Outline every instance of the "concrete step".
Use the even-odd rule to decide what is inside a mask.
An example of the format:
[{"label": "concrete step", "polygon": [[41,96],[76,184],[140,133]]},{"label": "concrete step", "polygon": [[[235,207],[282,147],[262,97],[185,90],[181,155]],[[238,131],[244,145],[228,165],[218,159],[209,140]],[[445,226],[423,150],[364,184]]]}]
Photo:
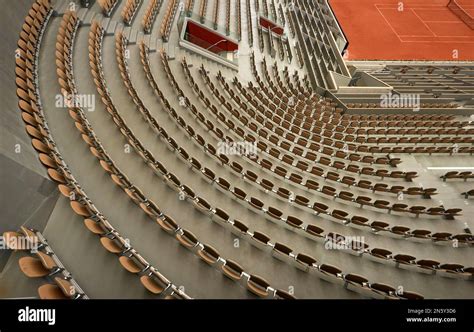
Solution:
[{"label": "concrete step", "polygon": [[[92,11],[89,11],[85,17],[82,23],[82,25],[91,25],[94,19],[95,18],[99,16],[98,14],[96,17],[96,13]],[[106,26],[103,27],[106,28]]]},{"label": "concrete step", "polygon": [[80,8],[77,13],[77,16],[79,20],[84,21],[85,18],[89,11],[87,8]]},{"label": "concrete step", "polygon": [[128,38],[130,44],[136,44],[137,38],[137,36],[139,32],[136,28],[131,28]]},{"label": "concrete step", "polygon": [[117,22],[115,21],[110,21],[106,30],[106,35],[114,35],[117,25]]}]

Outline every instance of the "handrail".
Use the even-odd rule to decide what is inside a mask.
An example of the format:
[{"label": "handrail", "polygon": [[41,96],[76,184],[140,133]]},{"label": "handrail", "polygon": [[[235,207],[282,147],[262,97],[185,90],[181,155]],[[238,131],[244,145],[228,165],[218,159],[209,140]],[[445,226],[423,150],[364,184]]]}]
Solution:
[{"label": "handrail", "polygon": [[224,41],[228,41],[225,39],[221,39],[223,40],[220,40],[207,48],[205,49],[208,50],[216,46],[220,43]]}]

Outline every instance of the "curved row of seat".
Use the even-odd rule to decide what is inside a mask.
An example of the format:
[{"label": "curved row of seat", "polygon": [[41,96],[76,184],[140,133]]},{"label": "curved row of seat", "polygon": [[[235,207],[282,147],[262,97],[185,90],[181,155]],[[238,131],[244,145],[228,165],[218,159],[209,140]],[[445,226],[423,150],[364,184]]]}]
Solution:
[{"label": "curved row of seat", "polygon": [[[262,6],[263,15],[266,17],[270,16],[268,14],[268,5],[266,1],[267,0],[262,0],[263,5]],[[261,0],[256,1],[258,2]]]},{"label": "curved row of seat", "polygon": [[[438,135],[436,137],[386,137],[387,133],[385,129],[368,128],[368,129],[359,128],[355,131],[356,137],[346,136],[345,139],[355,143],[364,144],[435,144],[473,143],[472,136],[460,137],[454,136],[450,137],[446,137],[436,134],[437,130],[432,128],[427,130],[423,130],[419,133],[427,136],[431,135]],[[348,131],[347,127],[377,127],[377,121],[370,121],[366,123],[354,121],[344,121],[336,126],[327,126],[328,123],[322,122],[318,122],[308,123],[305,117],[299,118],[289,117],[285,114],[285,120],[290,122],[283,128],[289,130],[291,124],[295,125],[304,129],[311,131],[317,128],[337,129],[338,133],[332,134],[335,139],[344,139],[344,135],[341,132],[342,128],[338,125],[345,125]],[[390,127],[394,126],[407,127],[415,127],[411,129],[403,129],[399,131],[402,136],[412,135],[416,135],[419,127],[429,127],[433,124],[443,123],[447,126],[461,127],[468,125],[468,121],[458,122],[457,123],[442,121],[395,121],[381,122],[381,127]],[[279,78],[279,73],[275,66],[272,66],[274,75],[277,80],[276,84],[270,79],[265,66],[262,62],[263,73],[266,78],[266,84],[270,86],[275,94],[284,97],[281,92],[277,90],[276,86],[283,86],[282,82]],[[268,94],[268,90],[259,77],[257,75],[257,80],[262,90]],[[271,94],[268,99],[273,100],[273,96]],[[383,146],[381,152],[385,152]],[[283,121],[280,119],[278,125]],[[300,90],[303,87],[299,86]],[[373,153],[370,149],[369,152]],[[393,131],[394,129],[388,129]]]},{"label": "curved row of seat", "polygon": [[[454,104],[444,103],[422,103],[418,106],[421,108],[437,108],[435,109],[444,108],[458,108],[458,105]],[[372,109],[381,108],[383,107],[379,104],[373,103],[348,103],[345,105],[349,108],[370,108]],[[402,109],[405,108],[414,108],[412,107],[400,105],[398,108]]]},{"label": "curved row of seat", "polygon": [[[138,276],[141,283],[148,291],[165,299],[190,298],[186,293],[173,284],[132,247],[128,239],[118,233],[107,220],[96,208],[81,188],[68,182],[65,177],[57,176],[53,179],[58,182],[59,191],[70,200],[71,207],[76,214],[84,218],[84,224],[89,231],[99,237],[101,245],[109,252],[118,256],[120,263],[125,270]],[[58,34],[56,48],[56,60],[58,80],[61,88],[61,92],[65,95],[76,95],[77,91],[74,80],[72,53],[76,33],[79,23],[75,12],[67,12],[63,17]],[[73,105],[69,105],[69,115],[76,120],[76,128],[84,130],[79,120],[83,114],[81,110]]]},{"label": "curved row of seat", "polygon": [[194,7],[195,1],[193,0],[187,0],[186,2],[185,9],[187,13],[192,12]]},{"label": "curved row of seat", "polygon": [[[328,170],[326,173],[323,168],[316,166],[310,166],[309,162],[316,161],[316,155],[308,153],[305,156],[307,161],[295,160],[293,156],[297,156],[303,154],[303,152],[290,155],[285,154],[281,158],[277,149],[269,147],[265,142],[257,141],[251,136],[245,133],[239,126],[234,124],[230,119],[226,119],[225,115],[220,112],[217,112],[217,108],[210,103],[200,91],[198,84],[194,83],[194,79],[188,74],[189,82],[198,95],[217,117],[217,120],[221,122],[239,137],[243,138],[247,141],[254,142],[259,150],[268,153],[268,157],[274,159],[276,162],[283,161],[290,167],[299,173],[290,173],[284,166],[275,166],[273,169],[273,163],[265,158],[249,158],[250,161],[257,163],[266,169],[281,177],[288,179],[294,174],[293,179],[302,183],[302,177],[299,172],[308,172],[309,177],[303,185],[307,188],[318,188],[319,184],[311,179],[315,176],[320,177],[324,179],[342,183],[349,186],[355,186],[373,191],[385,192],[389,192],[397,195],[401,192],[411,195],[422,195],[426,197],[436,194],[436,188],[429,188],[425,189],[416,187],[407,188],[397,185],[389,187],[388,183],[373,183],[367,180],[361,180],[357,182],[355,178]],[[337,161],[331,162],[331,159],[324,157],[320,157],[318,162],[322,167],[329,166],[334,167],[338,172],[345,171],[355,173],[360,176],[378,176],[382,178],[387,177],[387,178],[412,180],[416,176],[416,172],[407,172],[393,171],[389,173],[385,170],[381,170],[375,171],[373,168],[365,167],[361,169],[356,165],[343,169],[341,164]],[[223,102],[222,95],[214,88],[214,84],[208,78],[205,70],[201,70],[206,85],[220,102]],[[237,111],[233,108],[231,115],[244,125],[247,123]],[[200,116],[201,120],[204,121],[209,130],[213,128],[211,123]],[[215,132],[221,140],[224,138],[219,132]],[[298,147],[293,147],[290,151],[295,152]],[[226,112],[228,106],[221,109]],[[224,84],[223,90],[228,90]],[[275,140],[269,142],[277,144]],[[284,145],[287,151],[290,148]],[[225,139],[230,140],[227,136]]]},{"label": "curved row of seat", "polygon": [[212,22],[215,30],[216,29],[217,29],[218,24],[219,8],[219,1],[214,1],[213,14],[212,18]]},{"label": "curved row of seat", "polygon": [[204,23],[206,15],[207,7],[207,0],[201,0],[199,11],[200,21],[202,23]]},{"label": "curved row of seat", "polygon": [[[412,114],[408,115],[404,114],[375,114],[371,115],[359,114],[345,114],[341,116],[336,112],[329,120],[334,117],[340,121],[348,120],[353,121],[351,125],[355,127],[387,127],[387,124],[383,121],[400,121],[398,123],[390,123],[391,126],[412,127],[417,127],[419,124],[430,127],[433,125],[436,127],[450,127],[457,128],[469,125],[470,121],[450,121],[456,118],[452,115],[434,114]],[[265,58],[262,59],[262,72],[272,90],[280,89],[283,93],[282,85],[274,85],[268,74]],[[312,94],[312,87],[306,86],[304,90],[299,89],[298,93],[291,89],[291,91],[294,97],[301,98],[302,94],[308,97],[307,93]],[[252,54],[251,61],[252,71],[257,81],[260,81],[259,76],[256,68],[254,56]],[[282,105],[287,107],[288,100],[279,95],[277,96],[284,99],[280,100],[274,98],[270,98],[273,102],[275,99],[277,103],[281,104],[283,102],[287,103]],[[324,124],[342,125],[347,126],[347,122],[340,123],[331,121],[326,121],[321,124]],[[369,123],[364,123],[358,124],[357,121],[372,121]],[[331,106],[336,106],[330,98]],[[274,64],[274,72],[278,72],[275,67],[276,63]],[[422,121],[419,123],[414,123],[410,121]],[[296,110],[302,111],[301,108],[296,107]],[[402,120],[409,121],[405,123],[401,121]],[[286,94],[288,98],[290,96]]]},{"label": "curved row of seat", "polygon": [[[213,208],[205,201],[194,193],[194,191],[187,186],[181,183],[176,176],[167,172],[163,165],[159,172],[161,175],[165,174],[165,182],[176,191],[180,191],[185,193],[187,199],[192,201],[196,206],[196,200],[199,205],[199,209],[203,212],[210,215],[213,220],[221,224],[234,227],[234,233],[237,229],[240,235],[249,235],[253,244],[263,249],[271,247],[276,252],[285,253],[283,248],[290,249],[281,243],[272,244],[269,239],[265,234],[258,232],[250,233],[247,226],[238,220],[231,220],[228,214],[224,211],[218,208]],[[124,53],[124,50],[120,44],[119,52],[122,52],[121,60],[118,61],[123,65],[121,67],[122,75],[128,87],[129,93],[138,108],[148,123],[152,125],[155,132],[163,134],[160,136],[165,143],[169,145],[170,150],[173,150],[184,161],[189,162],[190,160],[183,148],[177,147],[175,141],[168,136],[163,135],[164,131],[157,124],[146,109],[141,103],[136,93],[131,84],[128,71],[123,72],[122,67],[126,69]],[[138,153],[149,166],[152,163],[153,157],[149,151],[145,150]],[[322,263],[319,269],[325,275],[329,272],[340,271],[339,269]],[[121,127],[121,132],[125,135],[130,132],[128,128]],[[291,249],[287,256],[291,260],[297,256],[291,254]],[[146,53],[146,47],[141,43],[141,51]],[[165,99],[158,89],[158,95]],[[143,62],[147,64],[146,57]],[[131,144],[135,146],[139,143]],[[167,101],[162,103],[166,105]],[[123,38],[121,42],[125,42]]]},{"label": "curved row of seat", "polygon": [[[321,133],[326,137],[342,141],[349,143],[346,150],[375,153],[386,153],[391,151],[387,147],[379,149],[362,145],[362,143],[373,143],[379,141],[375,138],[369,138],[364,136],[371,135],[384,135],[387,127],[395,127],[399,124],[408,127],[416,127],[413,129],[403,129],[398,131],[407,135],[417,134],[436,135],[440,136],[445,134],[452,135],[466,134],[471,136],[465,138],[448,137],[438,138],[431,138],[436,143],[472,143],[472,139],[471,135],[474,131],[467,129],[461,129],[439,130],[431,128],[431,125],[442,125],[456,128],[460,128],[469,124],[467,121],[460,122],[422,121],[399,121],[379,122],[385,129],[365,129],[359,127],[377,127],[377,121],[367,122],[368,123],[353,121],[329,121],[329,118],[322,121],[310,118],[309,121],[305,116],[301,117],[289,116],[285,113],[285,121],[278,123],[285,125],[284,128],[296,135],[303,135],[307,138],[310,134]],[[253,89],[253,84],[249,83],[249,88],[265,107],[274,112],[279,111],[281,106],[273,104],[275,100],[275,96],[269,92],[258,75],[255,69],[254,74],[261,90]],[[430,143],[424,140],[412,141],[405,138],[401,138],[399,143]],[[266,65],[262,64],[267,82],[271,82],[266,71]],[[274,83],[268,83],[277,95],[280,93],[276,90]],[[426,126],[430,129],[418,132],[418,127]],[[257,91],[262,91],[268,95],[268,99],[264,99],[263,95]],[[387,144],[396,142],[387,140],[379,142]],[[239,84],[239,90],[243,90],[242,84]],[[287,97],[282,96],[283,100]]]},{"label": "curved row of seat", "polygon": [[261,25],[257,23],[257,33],[258,41],[259,51],[262,53],[264,53],[265,48],[264,47],[265,45],[263,35],[263,30]]},{"label": "curved row of seat", "polygon": [[[303,178],[293,173],[287,177],[286,172],[282,173],[272,169],[272,162],[267,162],[263,163],[262,160],[256,160],[256,157],[246,159],[256,162],[258,162],[264,169],[272,171],[277,175],[283,176],[293,182],[305,186],[307,189],[319,191],[334,198],[338,197],[344,200],[360,204],[361,207],[367,204],[378,208],[398,211],[399,212],[408,212],[417,215],[425,213],[432,215],[445,215],[445,217],[451,218],[458,214],[461,210],[459,209],[445,209],[441,207],[436,207],[428,208],[420,206],[408,207],[408,205],[399,203],[394,203],[392,207],[390,207],[390,202],[379,200],[371,203],[371,198],[366,197],[354,198],[352,193],[344,192],[344,197],[337,193],[336,189],[326,186],[319,190],[319,185],[317,182],[310,180],[303,182]],[[203,96],[198,84],[196,84],[190,75],[189,70],[184,62],[182,66],[186,74],[188,80],[191,86],[199,97]],[[225,116],[215,113],[218,120],[228,125],[229,120],[226,121]],[[210,130],[209,122],[204,117],[202,121],[206,121],[206,127]],[[425,195],[430,195],[430,192],[434,194],[434,190],[425,191]],[[277,166],[275,170],[285,170],[281,166]],[[417,189],[416,191],[411,191],[411,193],[420,193]],[[245,174],[240,165],[239,165],[242,174]],[[274,186],[271,186],[268,190],[272,190]],[[201,71],[205,74],[205,69]],[[271,181],[266,182],[271,185]],[[194,114],[196,112],[191,108]],[[313,206],[311,203],[307,206]]]},{"label": "curved row of seat", "polygon": [[286,21],[285,17],[281,3],[278,4],[279,19],[281,20],[281,24],[284,26],[286,26]]},{"label": "curved row of seat", "polygon": [[253,47],[253,26],[251,13],[251,9],[250,0],[246,0],[247,27],[248,41],[249,47]]},{"label": "curved row of seat", "polygon": [[11,231],[3,233],[3,239],[8,249],[17,251],[19,250],[27,254],[21,257],[18,262],[21,271],[29,278],[42,278],[46,283],[41,285],[38,289],[38,294],[41,299],[88,299],[88,297],[84,292],[68,270],[63,265],[43,235],[38,231],[21,225],[20,232]]},{"label": "curved row of seat", "polygon": [[[289,70],[287,65],[285,65],[282,71],[283,75],[283,79],[281,79],[280,74],[280,69],[275,61],[272,67],[273,72],[273,76],[276,81],[276,87],[272,80],[267,78],[267,82],[270,87],[275,93],[281,97],[285,94],[290,96],[294,98],[295,95],[305,95],[305,91],[312,91],[307,74],[305,74],[301,80],[296,69],[291,76],[293,79],[293,81],[291,80]],[[287,92],[288,90],[292,92],[293,96]],[[299,102],[303,100],[298,100]]]},{"label": "curved row of seat", "polygon": [[[414,137],[410,138],[404,137],[399,138],[354,136],[344,142],[344,135],[339,132],[329,132],[318,127],[308,130],[286,120],[281,110],[277,110],[276,114],[262,106],[264,102],[259,103],[244,89],[239,81],[234,79],[233,83],[238,89],[237,94],[226,89],[237,103],[246,110],[250,107],[253,111],[249,115],[257,120],[257,128],[262,135],[269,136],[268,131],[273,131],[278,136],[283,137],[282,141],[286,141],[286,145],[296,144],[312,152],[322,152],[338,159],[355,161],[359,163],[378,164],[388,164],[394,166],[401,162],[399,158],[391,158],[387,156],[374,158],[373,154],[406,153],[425,153],[430,154],[437,153],[456,154],[473,152],[472,145],[473,140],[471,136],[461,137]],[[236,95],[243,95],[247,99],[248,105]],[[218,79],[222,81],[222,85],[229,87],[223,80],[222,76],[218,74]],[[251,87],[250,90],[256,93],[257,88]],[[431,144],[428,146],[415,146],[418,144]],[[274,140],[279,142],[278,137]],[[394,147],[389,145],[398,144]]]},{"label": "curved row of seat", "polygon": [[150,0],[149,4],[146,10],[142,20],[142,26],[145,33],[146,34],[151,34],[153,26],[160,9],[162,4],[162,0]]},{"label": "curved row of seat", "polygon": [[[173,137],[163,127],[169,122],[159,123],[145,106],[133,84],[128,62],[130,50],[124,32],[116,31],[115,48],[119,72],[132,102],[149,127],[173,154],[155,157],[127,124],[114,103],[103,71],[104,49],[105,29],[95,20],[89,32],[89,65],[99,97],[117,130],[147,166],[186,203],[214,222],[270,256],[317,277],[367,297],[393,299],[424,299],[422,295],[388,283],[374,282],[380,274],[359,275],[357,265],[331,266],[327,259],[294,250],[295,243],[283,244],[277,235],[273,238],[248,224],[226,210],[236,202],[244,209],[257,214],[260,221],[273,221],[275,231],[292,231],[297,238],[304,237],[321,246],[338,248],[342,252],[389,266],[387,272],[393,267],[434,276],[431,282],[442,283],[437,277],[474,281],[474,268],[456,263],[439,261],[441,257],[423,258],[412,245],[397,240],[419,241],[425,251],[432,245],[445,245],[467,250],[474,245],[474,237],[469,233],[453,234],[443,230],[434,222],[432,230],[419,225],[397,225],[396,217],[379,218],[380,213],[414,217],[454,219],[462,210],[435,206],[436,202],[403,204],[398,200],[405,195],[428,198],[437,193],[436,188],[400,187],[398,179],[410,181],[417,176],[417,172],[401,172],[393,169],[401,160],[385,154],[395,151],[413,153],[449,151],[456,144],[456,152],[469,153],[473,141],[466,123],[450,117],[419,115],[401,118],[385,116],[368,117],[344,115],[337,100],[314,93],[307,76],[290,75],[286,66],[281,79],[276,62],[271,75],[264,60],[258,71],[252,54],[253,83],[246,86],[236,78],[234,84],[227,83],[221,72],[215,77],[202,66],[194,78],[184,58],[181,64],[180,78],[175,77],[163,49],[159,54],[161,81],[157,82],[151,70],[147,37],[137,41],[145,74],[159,105],[179,131],[180,135]],[[34,30],[23,35],[17,71],[17,85],[27,131],[43,165],[63,196],[69,199],[73,212],[83,218],[85,227],[97,237],[102,246],[116,257],[123,268],[137,277],[145,289],[159,298],[191,298],[140,255],[97,209],[70,172],[55,145],[44,118],[37,83],[36,61],[38,56],[36,46],[30,39],[39,36],[33,19]],[[196,224],[191,222],[186,230],[142,192],[131,180],[135,173],[125,174],[107,152],[95,133],[83,109],[68,103],[69,113],[81,137],[107,176],[142,212],[181,245],[210,268],[235,281],[230,287],[243,287],[258,297],[292,299],[294,295],[277,288],[260,276],[248,272],[238,263],[224,257],[212,243],[203,243],[191,230]],[[77,94],[72,61],[76,32],[80,23],[76,14],[68,11],[61,22],[56,45],[56,60],[58,80],[64,97]],[[231,157],[214,146],[215,142],[222,143],[244,142],[256,145],[259,156],[246,155],[239,159]],[[175,156],[199,178],[197,188],[183,182],[165,161]],[[373,247],[347,233],[343,235],[329,228],[342,225],[378,235]],[[257,24],[260,41],[276,47],[283,62],[283,41],[270,33],[264,42],[262,28]],[[171,1],[162,21],[171,26],[179,3]],[[152,0],[144,15],[151,17],[152,26],[161,4]],[[336,222],[325,229],[309,222],[309,218]],[[225,29],[230,30],[231,1],[227,0]],[[383,237],[397,239],[389,250],[383,246]],[[402,137],[370,137],[399,131],[406,135]],[[214,188],[226,195],[224,203],[214,199]],[[420,130],[431,134],[419,140],[409,137]],[[214,1],[213,19],[217,25],[219,1]],[[274,0],[270,4],[271,15],[278,19]],[[251,27],[250,1],[247,0],[248,23]],[[199,148],[198,155],[191,155],[188,147]],[[183,137],[190,140],[192,146],[180,144]],[[179,100],[179,110],[172,107],[176,96]],[[402,253],[404,244],[411,248],[409,253]],[[372,177],[382,178],[379,182],[364,180]],[[219,169],[219,176],[212,170],[214,162]],[[66,283],[57,282],[55,293]],[[201,2],[205,17],[207,1]],[[322,197],[311,199],[306,192]],[[268,11],[268,4],[264,0],[262,9]],[[164,86],[173,88],[164,95]],[[390,198],[373,197],[383,193]],[[322,180],[336,183],[334,188]],[[367,196],[359,191],[373,191]],[[186,6],[193,6],[193,1],[187,1]],[[443,251],[451,248],[432,247]],[[246,190],[240,189],[243,179]],[[240,0],[236,11],[240,15]],[[175,13],[167,15],[172,7]],[[203,163],[198,156],[206,157]],[[214,234],[208,234],[211,242]],[[260,5],[256,0],[257,13]]]},{"label": "curved row of seat", "polygon": [[[237,39],[240,43],[242,35],[242,31],[241,12],[241,5],[240,1],[236,1],[236,8],[237,18],[236,22],[237,28],[236,27],[237,33]],[[229,1],[229,9],[230,7],[230,0]],[[229,30],[230,32],[230,28],[229,26]],[[230,13],[229,14],[230,16]]]},{"label": "curved row of seat", "polygon": [[[226,26],[226,35],[229,35],[230,33],[230,24],[231,6],[231,2],[230,0],[226,0]],[[238,0],[237,3],[239,3]],[[236,14],[239,15],[241,14]]]},{"label": "curved row of seat", "polygon": [[141,4],[141,0],[127,0],[122,10],[121,15],[125,24],[129,26],[132,24],[133,19],[139,8]]}]

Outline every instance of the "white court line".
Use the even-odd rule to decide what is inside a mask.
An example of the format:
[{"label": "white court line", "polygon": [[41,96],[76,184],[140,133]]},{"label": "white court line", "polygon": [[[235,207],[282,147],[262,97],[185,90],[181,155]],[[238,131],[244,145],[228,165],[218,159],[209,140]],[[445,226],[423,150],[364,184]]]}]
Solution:
[{"label": "white court line", "polygon": [[403,42],[398,34],[391,24],[389,22],[387,19],[380,10],[377,5],[378,4],[374,4],[374,5],[379,12],[382,17],[385,21],[388,26],[390,27],[393,32],[397,37],[399,40],[399,41],[403,43]]},{"label": "white court line", "polygon": [[414,9],[411,9],[412,13],[421,21],[423,25],[425,25],[426,28],[432,33],[434,37],[438,37],[432,30],[422,19],[416,12]]},{"label": "white court line", "polygon": [[474,170],[474,167],[427,167],[428,170]]},{"label": "white court line", "polygon": [[464,22],[456,21],[423,21],[426,23],[450,23],[465,24]]}]

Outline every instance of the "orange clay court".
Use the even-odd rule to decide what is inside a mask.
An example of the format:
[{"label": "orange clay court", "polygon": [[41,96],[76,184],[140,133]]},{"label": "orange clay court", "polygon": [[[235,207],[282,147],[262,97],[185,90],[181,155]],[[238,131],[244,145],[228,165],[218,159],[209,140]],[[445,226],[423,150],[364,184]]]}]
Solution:
[{"label": "orange clay court", "polygon": [[[474,60],[474,0],[402,0],[329,0],[330,4],[349,42],[348,53],[345,58],[351,60]],[[403,10],[399,10],[399,3],[403,3]]]}]

